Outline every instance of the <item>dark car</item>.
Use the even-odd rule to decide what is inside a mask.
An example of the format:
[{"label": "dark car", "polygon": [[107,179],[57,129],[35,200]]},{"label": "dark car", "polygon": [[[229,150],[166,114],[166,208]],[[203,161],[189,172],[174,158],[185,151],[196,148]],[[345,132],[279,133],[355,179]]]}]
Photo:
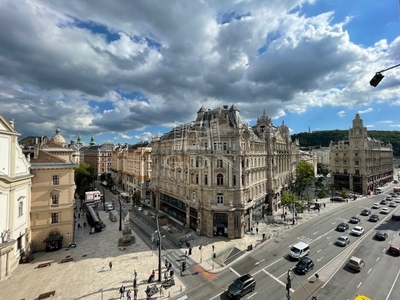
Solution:
[{"label": "dark car", "polygon": [[340,223],[336,228],[337,231],[343,232],[349,229],[349,225],[346,223]]},{"label": "dark car", "polygon": [[333,202],[343,202],[344,201],[342,197],[336,196],[334,197],[333,197],[330,199],[332,203]]},{"label": "dark car", "polygon": [[381,241],[385,241],[388,237],[388,236],[385,232],[379,231],[377,231],[375,235],[375,239]]},{"label": "dark car", "polygon": [[313,261],[309,258],[307,257],[303,257],[297,264],[295,268],[296,272],[299,274],[305,274],[309,271],[313,269],[314,265]]},{"label": "dark car", "polygon": [[378,222],[379,220],[379,216],[374,214],[370,216],[368,220],[371,222]]},{"label": "dark car", "polygon": [[382,205],[386,205],[387,203],[388,202],[384,199],[380,201],[381,206]]},{"label": "dark car", "polygon": [[239,299],[246,294],[251,291],[254,291],[256,284],[255,280],[254,279],[250,274],[246,274],[237,279],[229,286],[228,291],[228,296],[232,299]]},{"label": "dark car", "polygon": [[396,214],[393,214],[391,218],[393,220],[400,221],[400,215]]},{"label": "dark car", "polygon": [[367,209],[366,209],[362,210],[362,212],[360,214],[360,215],[365,216],[369,216],[371,213],[371,211]]},{"label": "dark car", "polygon": [[394,255],[399,256],[400,256],[400,247],[396,245],[390,245],[389,250],[388,248],[388,252]]},{"label": "dark car", "polygon": [[354,216],[350,218],[349,222],[355,224],[356,224],[360,222],[360,218],[356,216]]}]

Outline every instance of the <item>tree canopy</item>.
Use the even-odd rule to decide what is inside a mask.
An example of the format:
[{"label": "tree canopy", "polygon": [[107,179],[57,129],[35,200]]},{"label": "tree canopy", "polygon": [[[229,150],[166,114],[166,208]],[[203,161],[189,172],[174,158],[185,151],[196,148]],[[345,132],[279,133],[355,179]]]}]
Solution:
[{"label": "tree canopy", "polygon": [[313,182],[315,174],[314,173],[314,168],[312,164],[308,162],[305,161],[301,161],[296,167],[296,186],[298,193],[299,196],[303,195],[304,192],[309,185]]},{"label": "tree canopy", "polygon": [[77,168],[75,168],[75,183],[77,187],[77,191],[80,196],[83,197],[85,193],[85,192],[90,190],[90,185],[93,181],[95,176],[94,175],[94,169],[88,164],[84,162],[81,162]]}]

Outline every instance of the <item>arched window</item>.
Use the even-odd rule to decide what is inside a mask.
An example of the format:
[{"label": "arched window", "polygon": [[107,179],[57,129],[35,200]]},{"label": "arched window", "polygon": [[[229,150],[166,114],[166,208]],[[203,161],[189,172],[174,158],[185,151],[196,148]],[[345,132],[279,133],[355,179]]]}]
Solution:
[{"label": "arched window", "polygon": [[222,186],[223,184],[223,175],[222,174],[218,174],[217,177],[217,186]]}]

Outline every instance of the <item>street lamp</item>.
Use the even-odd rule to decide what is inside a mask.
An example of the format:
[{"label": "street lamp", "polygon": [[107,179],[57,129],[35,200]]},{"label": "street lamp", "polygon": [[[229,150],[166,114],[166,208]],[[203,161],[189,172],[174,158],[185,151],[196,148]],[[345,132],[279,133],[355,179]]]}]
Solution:
[{"label": "street lamp", "polygon": [[158,241],[159,245],[158,246],[159,250],[158,257],[158,281],[161,282],[161,234],[159,228],[159,221],[158,223],[159,213],[161,211],[158,211],[156,218],[157,231],[158,235]]},{"label": "street lamp", "polygon": [[397,65],[390,67],[386,69],[380,71],[376,73],[372,79],[370,81],[370,85],[374,87],[376,87],[381,81],[385,76],[381,74],[384,72],[397,67],[400,66],[400,64],[397,64]]},{"label": "street lamp", "polygon": [[119,231],[122,231],[122,207],[120,193],[118,193],[118,199],[120,207],[120,211],[119,222]]},{"label": "street lamp", "polygon": [[104,185],[102,185],[103,197],[103,210],[106,211],[105,204],[105,200],[106,202],[105,197],[105,192]]}]

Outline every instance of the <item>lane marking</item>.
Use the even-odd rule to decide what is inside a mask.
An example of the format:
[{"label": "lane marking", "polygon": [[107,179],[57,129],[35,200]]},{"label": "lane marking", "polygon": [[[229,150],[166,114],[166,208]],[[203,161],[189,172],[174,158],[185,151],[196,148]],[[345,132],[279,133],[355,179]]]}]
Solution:
[{"label": "lane marking", "polygon": [[257,293],[258,292],[254,292],[254,293],[248,296],[247,299],[254,297]]},{"label": "lane marking", "polygon": [[368,269],[370,270],[366,273],[369,274],[372,270],[373,269]]},{"label": "lane marking", "polygon": [[229,267],[230,270],[239,277],[242,276],[240,274],[231,267]]},{"label": "lane marking", "polygon": [[360,282],[357,287],[358,289],[362,284],[362,282]]},{"label": "lane marking", "polygon": [[[284,283],[276,277],[267,271],[263,269],[262,271],[265,273],[280,284],[285,287],[286,287],[286,284]],[[293,293],[294,291],[291,287],[290,291]]]},{"label": "lane marking", "polygon": [[313,233],[314,235],[318,233],[320,231],[317,231]]},{"label": "lane marking", "polygon": [[377,261],[381,258],[379,257],[375,260]]},{"label": "lane marking", "polygon": [[320,249],[316,252],[318,253],[322,251],[322,249]]},{"label": "lane marking", "polygon": [[329,237],[326,238],[329,239],[333,236],[329,236]]},{"label": "lane marking", "polygon": [[388,295],[385,300],[388,300],[393,290],[394,286],[396,283],[400,273],[400,269],[397,274],[395,279],[394,280],[392,285],[389,291]]}]

